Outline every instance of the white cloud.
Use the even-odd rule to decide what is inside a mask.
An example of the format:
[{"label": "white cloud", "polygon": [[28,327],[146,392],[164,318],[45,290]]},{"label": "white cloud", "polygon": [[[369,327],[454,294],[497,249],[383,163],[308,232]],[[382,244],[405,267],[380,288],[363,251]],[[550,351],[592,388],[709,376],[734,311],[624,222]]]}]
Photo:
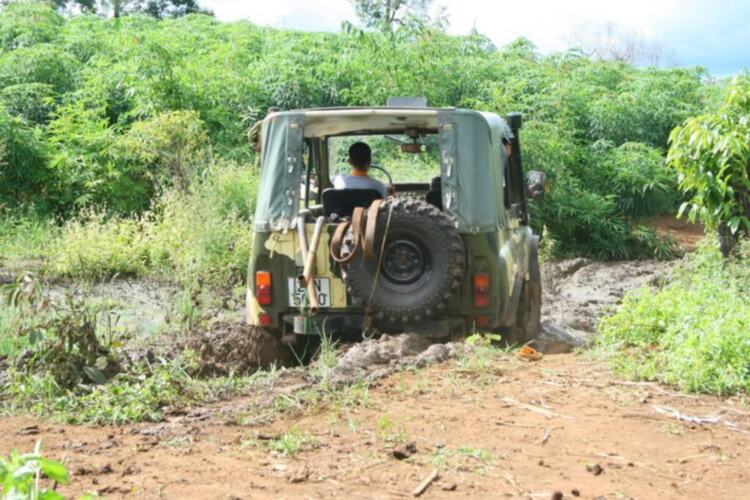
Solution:
[{"label": "white cloud", "polygon": [[[521,36],[529,38],[543,54],[567,49],[573,32],[587,27],[600,28],[607,24],[613,24],[621,31],[662,44],[665,53],[674,55],[673,61],[680,64],[705,65],[720,73],[731,72],[750,65],[750,54],[746,49],[750,36],[747,20],[750,15],[750,2],[745,0],[453,0],[435,0],[435,5],[446,7],[450,22],[449,33],[466,34],[474,27],[498,45],[504,45]],[[355,20],[353,9],[348,0],[200,0],[201,4],[214,11],[218,19],[225,21],[247,19],[257,24],[305,30],[337,31],[344,20]]]},{"label": "white cloud", "polygon": [[218,19],[225,21],[244,19],[249,20],[256,24],[308,30],[321,30],[328,31],[337,30],[343,20],[354,18],[353,10],[348,0],[205,0],[200,3],[213,11]]}]

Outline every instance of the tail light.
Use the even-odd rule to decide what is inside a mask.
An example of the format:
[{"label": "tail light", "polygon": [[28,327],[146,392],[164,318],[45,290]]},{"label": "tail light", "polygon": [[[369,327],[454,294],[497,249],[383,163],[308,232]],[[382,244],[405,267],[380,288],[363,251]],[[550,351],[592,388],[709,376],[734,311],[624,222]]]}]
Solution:
[{"label": "tail light", "polygon": [[491,282],[489,273],[479,273],[474,275],[473,280],[473,300],[475,308],[487,308],[490,304],[490,291],[491,289],[490,284]]},{"label": "tail light", "polygon": [[271,273],[267,271],[257,271],[255,275],[255,297],[259,304],[265,306],[271,305],[272,301],[272,284]]}]

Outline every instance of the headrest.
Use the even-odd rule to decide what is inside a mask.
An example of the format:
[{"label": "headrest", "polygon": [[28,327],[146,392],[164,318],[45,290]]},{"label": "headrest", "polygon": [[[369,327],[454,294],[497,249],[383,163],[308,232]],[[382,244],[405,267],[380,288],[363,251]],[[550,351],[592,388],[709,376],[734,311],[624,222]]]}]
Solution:
[{"label": "headrest", "polygon": [[327,188],[322,193],[322,199],[324,214],[327,218],[334,214],[340,217],[351,217],[355,207],[369,207],[373,201],[382,198],[381,192],[373,189],[343,189]]}]

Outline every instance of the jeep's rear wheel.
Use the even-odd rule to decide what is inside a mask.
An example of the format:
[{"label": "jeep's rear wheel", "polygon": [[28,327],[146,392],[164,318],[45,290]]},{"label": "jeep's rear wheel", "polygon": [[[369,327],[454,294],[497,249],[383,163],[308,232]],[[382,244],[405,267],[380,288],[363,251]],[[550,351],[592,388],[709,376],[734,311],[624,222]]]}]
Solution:
[{"label": "jeep's rear wheel", "polygon": [[[426,202],[412,198],[398,199],[391,198],[382,204],[378,214],[377,228],[373,242],[374,258],[365,261],[362,251],[348,266],[345,278],[349,293],[358,305],[369,307],[373,318],[378,325],[389,325],[414,322],[437,316],[446,309],[450,300],[461,286],[465,265],[464,244],[449,216]],[[348,251],[353,251],[353,241],[347,241]],[[384,246],[383,241],[387,225],[389,229]]]}]

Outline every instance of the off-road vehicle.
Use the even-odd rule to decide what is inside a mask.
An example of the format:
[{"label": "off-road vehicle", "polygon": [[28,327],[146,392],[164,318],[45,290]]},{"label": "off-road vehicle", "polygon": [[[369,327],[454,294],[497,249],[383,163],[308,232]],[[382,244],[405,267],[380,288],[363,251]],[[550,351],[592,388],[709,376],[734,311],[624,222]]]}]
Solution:
[{"label": "off-road vehicle", "polygon": [[[529,225],[526,181],[522,169],[519,136],[522,116],[513,113],[504,118],[491,113],[451,108],[433,108],[404,102],[396,106],[361,108],[329,108],[274,112],[263,119],[261,137],[261,174],[254,224],[253,250],[249,265],[246,320],[290,342],[297,335],[358,331],[367,333],[414,331],[436,334],[463,334],[475,331],[501,331],[509,342],[524,343],[536,337],[540,330],[541,281],[537,255],[537,239]],[[370,173],[395,187],[385,201],[376,190],[333,189],[332,177],[348,170],[346,152],[353,141],[366,141],[373,149],[373,164]]]}]

